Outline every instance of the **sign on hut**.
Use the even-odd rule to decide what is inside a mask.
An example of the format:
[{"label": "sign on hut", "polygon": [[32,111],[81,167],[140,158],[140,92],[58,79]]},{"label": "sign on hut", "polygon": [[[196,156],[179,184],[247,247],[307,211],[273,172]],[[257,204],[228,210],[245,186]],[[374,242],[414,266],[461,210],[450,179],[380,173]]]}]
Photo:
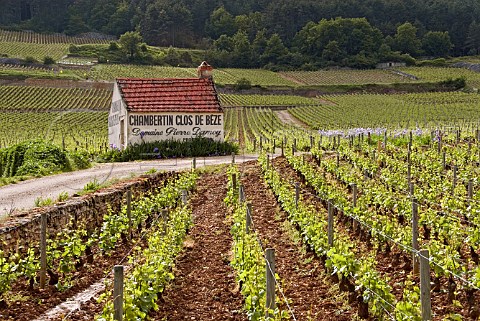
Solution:
[{"label": "sign on hut", "polygon": [[212,76],[212,67],[204,61],[198,68],[198,78],[160,78],[156,79],[120,78],[116,79],[113,92],[112,103],[108,119],[109,139],[110,146],[122,149],[129,145],[162,140],[183,140],[198,137],[212,138],[217,141],[223,141],[224,137],[223,124],[223,111],[214,84]]}]

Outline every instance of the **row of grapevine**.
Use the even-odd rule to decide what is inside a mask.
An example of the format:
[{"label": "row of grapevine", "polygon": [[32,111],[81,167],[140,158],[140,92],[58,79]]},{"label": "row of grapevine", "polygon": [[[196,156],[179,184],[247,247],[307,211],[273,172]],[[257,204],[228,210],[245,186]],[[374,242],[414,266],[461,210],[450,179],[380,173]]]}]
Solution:
[{"label": "row of grapevine", "polygon": [[459,93],[435,93],[383,95],[359,95],[327,96],[321,97],[333,103],[328,105],[293,108],[288,108],[291,114],[316,129],[343,129],[359,127],[365,128],[369,127],[402,128],[413,128],[417,127],[428,128],[433,128],[441,126],[464,126],[476,123],[480,120],[478,116],[477,106],[480,98],[477,94]]},{"label": "row of grapevine", "polygon": [[[131,214],[127,213],[126,203],[118,213],[111,212],[104,216],[101,225],[93,229],[87,229],[83,224],[72,217],[68,225],[56,234],[47,236],[47,268],[49,276],[49,284],[56,286],[58,290],[62,291],[73,286],[75,282],[75,272],[81,270],[86,263],[93,264],[95,257],[108,256],[116,250],[121,242],[127,239],[127,235],[131,229],[137,237],[143,237],[142,230],[149,230],[163,208],[174,208],[179,201],[181,190],[191,190],[195,184],[196,178],[196,173],[187,173],[166,182],[165,187],[161,188],[154,194],[149,195],[131,203]],[[22,252],[19,251],[13,255],[8,255],[0,250],[0,294],[4,293],[10,289],[13,282],[28,282],[32,291],[38,281],[36,277],[40,267],[39,243],[31,245]],[[189,222],[187,218],[183,217],[182,221]],[[171,219],[175,219],[173,213]]]},{"label": "row of grapevine", "polygon": [[318,105],[319,103],[318,99],[299,96],[289,95],[264,95],[226,94],[220,94],[219,96],[222,106],[228,106],[226,107],[237,106],[281,106],[293,106],[314,105]]},{"label": "row of grapevine", "polygon": [[65,112],[6,112],[0,113],[0,146],[4,147],[16,144],[26,140],[39,139],[44,139],[53,143],[71,150],[77,149],[92,152],[99,152],[101,149],[106,150],[108,144],[107,129],[108,112],[84,112],[69,111]]},{"label": "row of grapevine", "polygon": [[[362,156],[362,150],[345,152],[350,149],[345,146],[346,142],[338,148],[339,158],[314,153],[319,160],[321,172],[307,164],[303,164],[300,158],[289,158],[295,168],[300,170],[310,184],[315,187],[320,196],[325,200],[330,200],[346,215],[366,226],[371,236],[379,245],[388,243],[405,251],[407,255],[412,251],[412,231],[408,223],[412,218],[412,198],[399,189],[397,184],[388,173],[396,170],[404,171],[405,167],[387,160],[383,154],[372,148],[368,149],[369,160]],[[434,280],[435,288],[447,287],[444,283],[453,284],[453,288],[462,289],[467,297],[457,296],[466,311],[472,311],[471,301],[475,297],[474,292],[480,288],[478,258],[478,224],[476,217],[478,203],[473,199],[467,199],[464,186],[453,187],[455,192],[451,195],[452,185],[436,186],[436,180],[424,169],[417,171],[412,167],[412,177],[415,182],[414,203],[419,205],[421,233],[419,239],[420,246],[429,249],[432,255],[431,264],[436,276]],[[357,208],[351,208],[350,203],[351,196],[347,192],[351,183],[355,183],[359,187],[357,203]],[[458,295],[453,293],[452,286],[448,284],[448,290],[450,301]],[[399,151],[391,146],[391,155],[398,155]],[[374,178],[365,180],[365,173],[369,168],[368,175]],[[380,174],[374,158],[381,164]],[[377,178],[382,175],[384,181],[379,183]],[[407,182],[406,172],[400,175]],[[438,158],[434,167],[440,168]],[[449,177],[448,171],[442,177]],[[347,164],[355,159],[352,165]]]},{"label": "row of grapevine", "polygon": [[318,71],[296,71],[280,72],[280,75],[284,76],[285,78],[293,80],[303,85],[350,85],[373,84],[386,84],[406,82],[413,82],[409,78],[398,75],[387,70],[322,70]]},{"label": "row of grapevine", "polygon": [[[415,321],[418,311],[418,302],[414,304],[410,312],[402,310],[405,302],[394,297],[394,288],[389,284],[388,279],[383,273],[377,272],[375,266],[375,251],[367,250],[361,253],[357,251],[349,236],[337,230],[332,234],[328,233],[327,213],[318,212],[318,208],[303,202],[301,198],[297,200],[294,185],[284,179],[270,163],[264,154],[259,158],[264,172],[265,179],[272,189],[284,210],[288,212],[290,220],[299,227],[306,243],[321,257],[325,258],[326,266],[330,269],[331,273],[337,275],[343,287],[351,293],[352,301],[357,300],[360,316],[364,318],[368,317],[368,313],[379,318],[396,313],[402,318],[408,317]],[[418,291],[418,289],[407,287],[403,293],[403,298],[407,299],[409,291]],[[334,239],[329,235],[335,235]]]},{"label": "row of grapevine", "polygon": [[[228,177],[227,196],[225,199],[225,203],[229,208],[231,212],[232,227],[231,232],[233,239],[232,249],[233,255],[231,262],[232,266],[236,272],[237,281],[241,286],[241,291],[244,298],[244,309],[246,310],[249,320],[266,320],[266,293],[265,289],[266,281],[266,262],[264,250],[260,245],[258,233],[253,230],[253,224],[247,229],[247,220],[251,221],[250,210],[247,205],[247,201],[243,197],[242,193],[236,183],[236,179],[240,177],[240,173],[237,167],[232,164],[227,171]],[[278,320],[285,319],[289,315],[278,309],[269,312],[273,320]]]},{"label": "row of grapevine", "polygon": [[[159,199],[164,201],[156,204],[155,212],[159,215],[160,208],[173,207],[167,214],[163,213],[161,220],[159,217],[151,223],[153,228],[146,238],[148,246],[144,249],[138,249],[130,255],[129,260],[133,265],[127,276],[124,287],[123,313],[125,320],[145,320],[149,311],[157,308],[157,300],[169,282],[174,279],[173,268],[176,257],[181,250],[188,230],[192,226],[191,209],[185,204],[181,204],[175,207],[175,203],[180,197],[180,188],[192,189],[197,175],[193,172],[184,176],[185,180],[176,185],[173,189],[165,191],[158,195]],[[97,316],[95,320],[114,320],[114,308],[111,290],[102,295],[104,306],[101,315]]]},{"label": "row of grapevine", "polygon": [[95,44],[108,43],[109,39],[102,39],[90,37],[74,37],[68,36],[64,34],[43,34],[26,31],[16,31],[0,30],[0,42],[19,42],[35,44],[70,44]]},{"label": "row of grapevine", "polygon": [[422,81],[435,82],[439,81],[443,81],[447,79],[453,79],[463,77],[467,80],[468,85],[476,88],[480,88],[480,74],[474,71],[469,70],[461,68],[445,67],[402,67],[398,70],[413,75],[417,77]]},{"label": "row of grapevine", "polygon": [[69,45],[65,43],[59,43],[43,44],[20,42],[9,42],[0,40],[0,54],[5,55],[12,58],[18,58],[23,59],[27,57],[32,57],[38,61],[42,61],[47,55],[55,60],[58,60],[64,56],[67,55],[68,51]]},{"label": "row of grapevine", "polygon": [[0,111],[4,112],[9,111],[23,112],[56,111],[62,112],[94,110],[97,111],[109,111],[111,100],[111,91],[102,89],[63,88],[22,86],[0,86]]}]

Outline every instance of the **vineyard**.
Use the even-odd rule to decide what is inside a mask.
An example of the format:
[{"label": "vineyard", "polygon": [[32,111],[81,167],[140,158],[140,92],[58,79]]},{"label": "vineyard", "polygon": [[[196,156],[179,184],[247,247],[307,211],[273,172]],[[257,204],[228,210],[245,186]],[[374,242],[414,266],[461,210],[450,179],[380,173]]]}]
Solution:
[{"label": "vineyard", "polygon": [[372,84],[386,84],[406,82],[413,82],[410,78],[405,77],[388,70],[324,70],[320,71],[299,71],[279,72],[285,79],[290,79],[300,84],[307,85],[349,85]]},{"label": "vineyard", "polygon": [[111,91],[99,89],[62,88],[23,86],[0,86],[0,146],[5,147],[27,140],[36,139],[43,139],[70,150],[79,149],[95,153],[106,150],[108,141],[107,132],[107,120],[111,97]]},{"label": "vineyard", "polygon": [[49,56],[56,60],[60,59],[62,57],[68,53],[68,49],[69,45],[64,43],[39,44],[37,43],[13,42],[0,41],[0,55],[5,55],[12,58],[21,58],[32,57],[38,61],[43,61],[44,57]]},{"label": "vineyard", "polygon": [[[121,183],[85,196],[59,198],[54,206],[4,216],[0,222],[2,247],[0,251],[0,320],[94,320],[98,321],[129,320],[362,320],[425,321],[480,320],[480,96],[471,87],[480,89],[480,73],[458,68],[404,67],[398,71],[378,70],[271,71],[223,68],[213,69],[218,97],[224,109],[224,139],[253,161],[239,160],[242,155],[232,155],[231,164],[199,169],[194,157],[188,171],[154,173],[155,169],[126,183]],[[90,160],[133,160],[108,146],[108,116],[112,94],[109,86],[115,78],[197,78],[197,68],[99,63],[88,58],[66,57],[70,44],[107,44],[109,40],[0,30],[0,56],[25,58],[29,56],[41,61],[48,55],[62,64],[50,66],[8,63],[0,66],[0,149],[37,138],[57,145],[59,150],[76,151]],[[460,77],[465,77],[469,90],[450,92],[398,93],[401,89]],[[147,145],[132,156],[144,159],[145,151],[158,158],[177,157],[173,141],[160,146]],[[390,85],[381,88],[397,91],[392,94],[337,94],[339,87],[367,88],[370,84]],[[4,149],[5,171],[13,175],[26,152],[21,145],[16,153]],[[186,147],[181,156],[205,148],[206,144]],[[246,80],[254,87],[244,92],[234,89]],[[79,299],[79,309],[62,307]],[[28,230],[27,240],[22,239],[21,229]],[[320,92],[322,85],[331,87]]]},{"label": "vineyard", "polygon": [[64,34],[44,34],[31,32],[21,31],[16,31],[0,30],[0,42],[19,42],[37,44],[92,44],[96,43],[101,44],[105,44],[110,41],[107,39],[101,39],[90,37],[71,37]]},{"label": "vineyard", "polygon": [[313,105],[317,105],[321,102],[318,99],[299,96],[289,95],[258,95],[236,94],[218,94],[223,107],[240,107],[247,106],[251,107],[274,106],[294,106]]},{"label": "vineyard", "polygon": [[63,88],[20,86],[2,86],[0,89],[0,111],[5,112],[16,111],[33,112],[52,111],[67,112],[74,110],[77,111],[108,111],[111,103],[111,91],[99,89]]},{"label": "vineyard", "polygon": [[85,71],[81,71],[72,69],[67,69],[60,71],[54,69],[56,68],[49,68],[41,67],[30,65],[20,65],[4,64],[0,64],[0,76],[3,76],[7,78],[18,78],[22,79],[26,78],[43,79],[66,79],[79,80],[85,77]]},{"label": "vineyard", "polygon": [[85,150],[93,154],[97,154],[102,151],[106,151],[108,146],[107,125],[108,112],[91,112],[70,110],[62,112],[0,112],[0,145],[3,147],[10,146],[27,140],[38,139],[43,139],[70,150]]},{"label": "vineyard", "polygon": [[12,31],[0,30],[0,56],[5,55],[3,56],[14,58],[21,58],[32,57],[38,61],[42,61],[47,56],[57,60],[68,54],[70,44],[105,44],[111,41],[106,39],[70,37],[62,34],[44,34],[21,31]]},{"label": "vineyard", "polygon": [[290,108],[289,112],[296,117],[316,129],[344,129],[362,127],[383,127],[391,129],[414,128],[418,127],[422,128],[457,127],[477,127],[479,120],[478,105],[480,101],[479,95],[460,92],[445,93],[400,94],[390,95],[352,95],[322,96],[321,98],[330,103],[319,106],[308,106],[296,108]]},{"label": "vineyard", "polygon": [[434,67],[403,67],[398,70],[418,77],[420,81],[426,81],[430,82],[441,81],[448,79],[453,79],[463,77],[467,80],[467,84],[475,88],[480,88],[480,73],[461,68]]},{"label": "vineyard", "polygon": [[[126,319],[162,318],[171,315],[179,319],[195,317],[202,319],[226,313],[224,304],[236,320],[263,320],[267,313],[273,320],[331,320],[331,315],[337,315],[339,320],[377,319],[390,320],[476,320],[480,315],[477,304],[480,299],[480,223],[478,215],[480,202],[479,170],[480,148],[478,137],[465,132],[437,133],[406,132],[398,138],[370,131],[348,135],[335,132],[312,136],[305,142],[307,153],[296,154],[306,134],[292,128],[287,140],[281,139],[283,157],[270,158],[272,135],[267,128],[260,129],[265,144],[256,146],[260,155],[258,161],[172,176],[157,193],[145,195],[104,216],[97,229],[88,231],[79,223],[71,223],[47,242],[48,292],[51,298],[35,310],[20,311],[12,301],[12,289],[29,300],[38,300],[43,294],[34,290],[39,287],[35,275],[39,272],[38,244],[15,257],[3,255],[0,263],[3,271],[12,271],[3,275],[1,316],[15,315],[17,320],[42,318],[42,313],[64,300],[60,293],[74,294],[89,267],[103,268],[107,275],[106,288],[79,311],[58,315],[57,319],[70,320],[87,319],[112,320],[116,310],[111,290],[113,265],[126,265],[122,311]],[[198,293],[194,309],[175,309],[178,304],[187,306],[192,293]],[[202,253],[202,241],[221,248],[221,252]],[[181,190],[192,190],[190,205],[183,207]],[[274,297],[265,286],[271,269],[274,280]],[[263,120],[278,125],[273,113],[264,111]],[[134,249],[124,254],[130,246],[129,235],[140,241]],[[266,253],[268,248],[275,250],[275,264]],[[213,280],[201,291],[197,291],[206,280]],[[238,295],[230,292],[239,282]],[[177,269],[172,269],[175,259],[181,261]],[[196,181],[199,186],[198,193],[192,188]]]}]

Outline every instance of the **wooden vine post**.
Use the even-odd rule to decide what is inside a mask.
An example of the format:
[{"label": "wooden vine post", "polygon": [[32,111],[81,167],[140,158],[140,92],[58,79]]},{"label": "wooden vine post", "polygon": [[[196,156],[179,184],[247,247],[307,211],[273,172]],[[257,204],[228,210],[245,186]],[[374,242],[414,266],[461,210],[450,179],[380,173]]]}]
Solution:
[{"label": "wooden vine post", "polygon": [[244,191],[244,187],[241,183],[239,186],[239,202],[244,202],[245,200]]},{"label": "wooden vine post", "polygon": [[417,254],[419,249],[418,238],[419,234],[418,221],[418,206],[417,199],[413,197],[412,200],[412,248],[414,249],[413,258],[413,273],[418,276],[419,270],[419,265],[418,256]]},{"label": "wooden vine post", "polygon": [[252,221],[252,216],[251,218],[252,210],[252,205],[251,203],[247,203],[246,214],[246,234],[249,234],[250,232],[250,228]]},{"label": "wooden vine post", "polygon": [[234,192],[237,188],[237,175],[234,173],[232,173],[232,186]]},{"label": "wooden vine post", "polygon": [[183,189],[182,189],[181,193],[182,203],[184,206],[186,205],[188,200],[187,199],[187,191]]},{"label": "wooden vine post", "polygon": [[429,250],[420,250],[420,293],[421,305],[422,321],[432,321],[431,302],[431,284],[430,275],[429,254]]},{"label": "wooden vine post", "polygon": [[328,201],[328,243],[329,247],[333,247],[333,207],[331,201]]},{"label": "wooden vine post", "polygon": [[275,250],[272,248],[267,248],[266,251],[266,310],[265,317],[268,318],[274,317],[270,312],[275,310],[275,254]]},{"label": "wooden vine post", "polygon": [[42,212],[41,217],[41,229],[40,250],[40,287],[41,289],[45,288],[46,282],[47,259],[46,254],[46,248],[47,226],[47,214]]},{"label": "wooden vine post", "polygon": [[233,151],[231,155],[232,155],[232,164],[235,164],[235,154]]},{"label": "wooden vine post", "polygon": [[113,293],[114,305],[114,321],[123,321],[123,300],[124,278],[124,267],[121,265],[116,265],[114,268],[114,289]]},{"label": "wooden vine post", "polygon": [[[356,207],[357,199],[357,186],[354,182],[351,186],[352,186],[352,203],[354,209]],[[355,219],[353,219],[353,231],[356,231],[358,227],[358,221]]]},{"label": "wooden vine post", "polygon": [[298,209],[299,199],[299,183],[297,182],[295,182],[295,204],[297,209]]},{"label": "wooden vine post", "polygon": [[411,183],[411,155],[410,150],[409,148],[407,155],[407,179],[409,186]]},{"label": "wooden vine post", "polygon": [[196,168],[196,157],[193,157],[192,162],[192,166],[194,171]]},{"label": "wooden vine post", "polygon": [[129,188],[129,190],[127,190],[127,209],[128,227],[128,239],[131,240],[133,236],[132,227],[131,207],[132,196],[132,192]]},{"label": "wooden vine post", "polygon": [[457,174],[458,168],[456,164],[453,168],[453,182],[452,195],[454,195],[457,182]]},{"label": "wooden vine post", "polygon": [[467,187],[468,197],[468,204],[470,205],[471,202],[473,198],[473,181],[474,180],[470,179],[469,178]]}]

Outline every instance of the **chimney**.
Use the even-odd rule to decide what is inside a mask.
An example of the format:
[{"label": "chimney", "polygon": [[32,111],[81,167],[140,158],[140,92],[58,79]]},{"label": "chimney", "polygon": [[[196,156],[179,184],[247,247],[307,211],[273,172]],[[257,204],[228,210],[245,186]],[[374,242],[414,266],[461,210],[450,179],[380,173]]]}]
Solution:
[{"label": "chimney", "polygon": [[213,67],[210,65],[205,61],[203,61],[197,69],[198,77],[201,78],[212,78],[213,76]]}]

